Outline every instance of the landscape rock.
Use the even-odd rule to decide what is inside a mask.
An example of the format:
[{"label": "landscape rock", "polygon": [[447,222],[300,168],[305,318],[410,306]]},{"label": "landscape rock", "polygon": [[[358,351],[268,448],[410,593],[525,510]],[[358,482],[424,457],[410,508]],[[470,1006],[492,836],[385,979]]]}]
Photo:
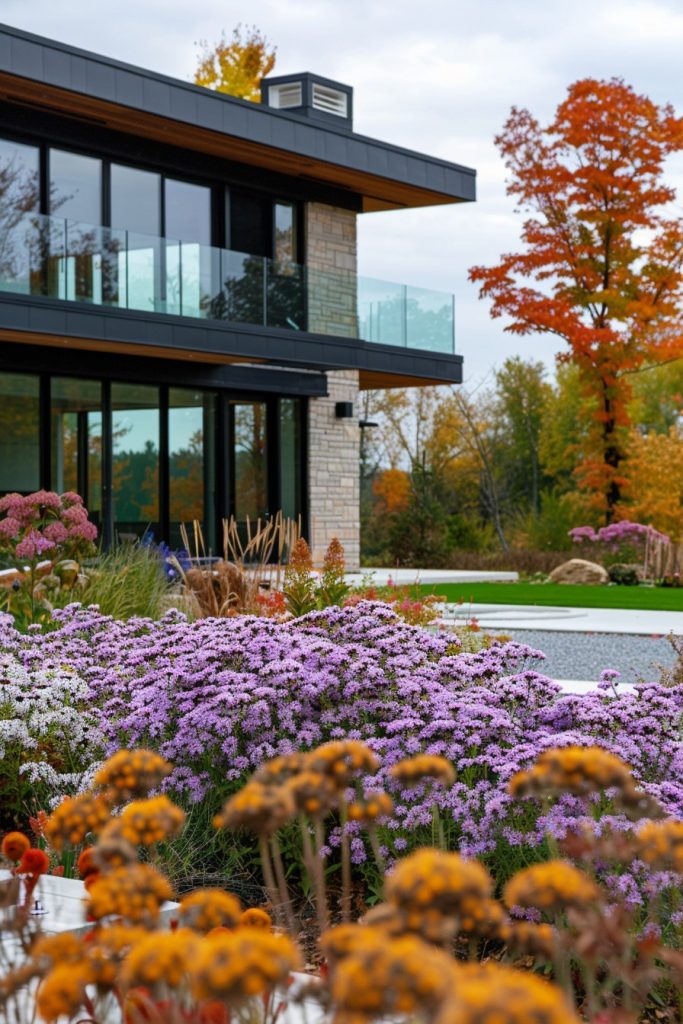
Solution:
[{"label": "landscape rock", "polygon": [[549,577],[551,582],[565,584],[597,585],[606,584],[609,580],[608,572],[599,564],[586,560],[575,558],[564,563],[553,570]]}]

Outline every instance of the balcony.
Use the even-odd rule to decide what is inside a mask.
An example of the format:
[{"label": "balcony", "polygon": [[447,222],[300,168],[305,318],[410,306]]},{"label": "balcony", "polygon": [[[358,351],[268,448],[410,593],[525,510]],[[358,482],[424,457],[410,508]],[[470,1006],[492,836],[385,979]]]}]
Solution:
[{"label": "balcony", "polygon": [[302,265],[221,249],[36,214],[12,215],[5,212],[4,223],[0,223],[0,292],[36,296],[106,307],[312,332],[448,355],[454,354],[454,300],[449,294],[361,277],[346,271],[325,274]]}]

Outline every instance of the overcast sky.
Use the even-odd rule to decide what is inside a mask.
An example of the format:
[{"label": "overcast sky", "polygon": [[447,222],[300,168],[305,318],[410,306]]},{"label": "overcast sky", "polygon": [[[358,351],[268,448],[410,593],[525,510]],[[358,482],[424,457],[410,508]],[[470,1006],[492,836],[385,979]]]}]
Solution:
[{"label": "overcast sky", "polygon": [[[511,353],[543,359],[551,365],[558,344],[551,338],[520,339],[504,334],[466,278],[471,264],[491,262],[515,245],[520,222],[504,189],[504,169],[492,141],[513,104],[525,106],[542,119],[549,118],[570,82],[582,77],[622,77],[658,102],[670,101],[683,113],[683,0],[426,0],[111,0],[0,0],[0,21],[187,80],[192,78],[199,39],[216,40],[224,27],[229,33],[237,23],[256,24],[278,48],[277,74],[310,70],[354,86],[354,127],[360,132],[478,169],[477,204],[371,214],[360,217],[360,272],[374,277],[448,291],[457,297],[457,350],[464,355],[466,379],[475,384]],[[683,161],[671,167],[672,178],[683,187]]]}]

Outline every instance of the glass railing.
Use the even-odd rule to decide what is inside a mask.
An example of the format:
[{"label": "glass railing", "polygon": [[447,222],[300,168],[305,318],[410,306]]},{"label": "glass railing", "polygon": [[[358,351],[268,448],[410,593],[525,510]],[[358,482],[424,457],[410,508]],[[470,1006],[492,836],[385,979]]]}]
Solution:
[{"label": "glass railing", "polygon": [[350,271],[324,273],[296,264],[193,243],[160,238],[121,229],[98,227],[70,220],[33,214],[5,216],[0,221],[0,291],[40,296],[112,307],[300,330],[445,353],[454,352],[454,315],[452,295],[358,277]]}]

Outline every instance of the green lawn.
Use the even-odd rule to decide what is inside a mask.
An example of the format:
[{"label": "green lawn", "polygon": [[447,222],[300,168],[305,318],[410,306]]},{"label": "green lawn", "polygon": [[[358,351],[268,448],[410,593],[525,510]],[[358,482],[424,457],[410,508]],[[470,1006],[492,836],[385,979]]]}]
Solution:
[{"label": "green lawn", "polygon": [[444,595],[450,603],[462,601],[465,605],[474,604],[500,604],[658,610],[683,612],[683,588],[674,589],[618,586],[594,586],[547,584],[517,583],[477,583],[421,585],[420,592]]}]

